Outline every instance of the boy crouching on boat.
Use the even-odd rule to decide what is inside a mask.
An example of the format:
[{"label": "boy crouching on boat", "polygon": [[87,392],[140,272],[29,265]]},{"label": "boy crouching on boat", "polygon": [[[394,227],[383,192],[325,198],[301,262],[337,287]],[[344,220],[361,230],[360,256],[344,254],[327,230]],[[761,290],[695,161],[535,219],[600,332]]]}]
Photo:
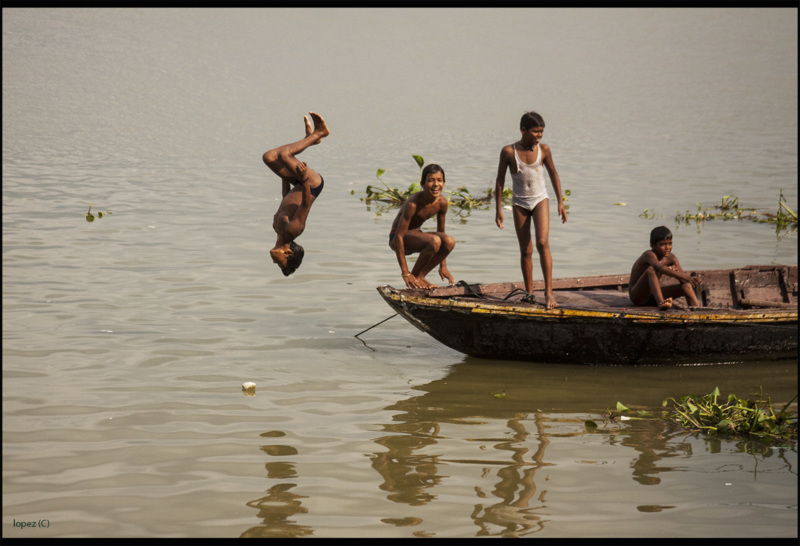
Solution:
[{"label": "boy crouching on boat", "polygon": [[[421,184],[422,190],[411,195],[401,207],[393,223],[389,236],[389,246],[395,251],[403,279],[407,287],[412,288],[432,289],[437,287],[426,280],[426,276],[435,266],[439,265],[439,274],[443,281],[447,279],[452,286],[454,279],[446,267],[446,258],[454,248],[455,242],[453,237],[445,233],[445,221],[448,208],[448,200],[441,195],[445,182],[445,173],[439,165],[429,164],[421,172]],[[436,215],[437,232],[424,232],[420,230],[422,223]],[[413,253],[420,253],[413,268],[409,273],[406,256]]]},{"label": "boy crouching on boat", "polygon": [[[652,230],[650,236],[650,243],[651,249],[644,252],[634,263],[631,272],[629,282],[629,297],[634,305],[645,306],[657,306],[661,311],[672,307],[674,298],[685,297],[690,307],[700,307],[694,288],[702,283],[698,277],[687,274],[681,267],[677,258],[672,252],[672,233],[666,226],[660,226]],[[680,284],[676,285],[662,286],[661,281],[662,274],[679,279]]]}]

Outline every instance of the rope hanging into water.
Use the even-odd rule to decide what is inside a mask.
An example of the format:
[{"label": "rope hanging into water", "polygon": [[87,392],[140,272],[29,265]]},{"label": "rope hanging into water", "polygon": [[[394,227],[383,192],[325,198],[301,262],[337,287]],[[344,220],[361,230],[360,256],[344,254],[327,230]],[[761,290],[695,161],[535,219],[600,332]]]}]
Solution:
[{"label": "rope hanging into water", "polygon": [[360,335],[383,323],[387,321],[396,316],[397,316],[397,312],[387,318],[360,332],[354,336],[355,338],[359,338]]}]

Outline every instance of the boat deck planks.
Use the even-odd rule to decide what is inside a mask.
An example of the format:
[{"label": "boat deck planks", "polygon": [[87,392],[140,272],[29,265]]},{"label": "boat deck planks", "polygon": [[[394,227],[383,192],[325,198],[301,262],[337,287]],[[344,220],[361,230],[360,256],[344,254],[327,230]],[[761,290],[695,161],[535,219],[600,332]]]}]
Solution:
[{"label": "boat deck planks", "polygon": [[[779,309],[797,309],[797,266],[749,266],[741,269],[710,270],[693,272],[703,282],[696,292],[702,308],[722,308],[729,312],[740,310],[744,312],[753,308],[773,307]],[[607,311],[619,312],[634,309],[640,312],[667,313],[651,306],[634,306],[627,295],[628,275],[604,275],[579,278],[557,279],[553,281],[555,296],[561,308],[596,310],[600,308]],[[486,298],[496,305],[516,305],[541,306],[545,302],[544,281],[534,281],[535,304],[522,303],[524,284],[520,282],[512,283],[477,284],[461,283],[455,286],[438,288],[431,291],[415,290],[405,290],[410,294],[435,298],[449,298],[459,300],[467,300],[473,298]],[[685,311],[691,309],[682,297],[674,301],[672,311],[678,310]],[[663,285],[678,284],[675,278],[662,278]]]}]

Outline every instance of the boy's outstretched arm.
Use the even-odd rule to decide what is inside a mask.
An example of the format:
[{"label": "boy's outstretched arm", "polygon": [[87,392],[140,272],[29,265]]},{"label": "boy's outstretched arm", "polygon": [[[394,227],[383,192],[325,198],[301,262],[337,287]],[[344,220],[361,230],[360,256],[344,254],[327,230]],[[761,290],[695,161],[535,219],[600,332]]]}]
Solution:
[{"label": "boy's outstretched arm", "polygon": [[446,259],[443,259],[439,267],[439,273],[440,277],[444,282],[444,280],[448,281],[450,285],[455,284],[454,278],[447,268],[446,263]]},{"label": "boy's outstretched arm", "polygon": [[505,180],[506,170],[508,170],[510,146],[506,146],[501,150],[495,186],[496,216],[496,225],[501,229],[505,228],[503,226],[504,218],[502,210],[502,203]]},{"label": "boy's outstretched arm", "polygon": [[559,216],[562,220],[562,224],[567,222],[567,215],[563,200],[560,179],[554,164],[550,147],[542,143],[540,147],[543,153],[543,162],[547,170],[556,196]]}]

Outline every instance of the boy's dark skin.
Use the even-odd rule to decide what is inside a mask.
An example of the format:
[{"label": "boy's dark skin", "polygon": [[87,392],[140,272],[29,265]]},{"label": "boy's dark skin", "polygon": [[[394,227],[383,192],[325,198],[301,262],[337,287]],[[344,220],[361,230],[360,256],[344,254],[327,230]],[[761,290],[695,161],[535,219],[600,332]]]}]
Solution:
[{"label": "boy's dark skin", "polygon": [[275,246],[269,251],[273,262],[283,269],[293,251],[288,247],[304,230],[309,211],[316,198],[311,193],[311,189],[318,187],[322,180],[320,175],[294,157],[312,145],[317,144],[330,133],[323,118],[314,112],[308,113],[313,121],[313,128],[308,116],[304,117],[306,136],[300,141],[269,150],[262,155],[263,162],[282,179],[282,194],[283,198],[273,219],[273,228],[277,235]]},{"label": "boy's dark skin", "polygon": [[[641,306],[655,304],[661,311],[672,307],[674,298],[685,297],[690,307],[700,307],[694,289],[702,283],[699,278],[688,274],[682,269],[677,258],[672,252],[672,237],[658,240],[636,260],[632,267],[629,283],[629,296],[633,304]],[[677,285],[661,286],[660,279],[662,275],[674,277],[681,282]]]},{"label": "boy's dark skin", "polygon": [[[432,172],[421,182],[422,190],[411,195],[402,206],[392,225],[393,238],[389,247],[395,250],[403,279],[408,288],[434,289],[436,285],[429,283],[425,277],[438,264],[441,280],[447,279],[452,286],[454,279],[446,267],[446,258],[455,246],[455,239],[444,232],[446,215],[448,207],[447,199],[441,195],[444,179],[442,172]],[[425,221],[433,216],[437,217],[437,232],[423,232],[420,228]],[[411,272],[409,272],[405,255],[419,252],[419,256]]]},{"label": "boy's dark skin", "polygon": [[[555,309],[558,305],[553,295],[552,282],[552,259],[549,244],[549,202],[546,198],[532,212],[513,205],[513,218],[521,254],[521,266],[526,293],[532,294],[533,288],[532,257],[534,246],[531,234],[531,222],[533,222],[536,235],[535,244],[539,256],[545,284],[546,309]],[[520,127],[521,138],[516,144],[521,161],[530,164],[536,162],[538,154],[533,150],[538,143],[543,157],[543,164],[547,171],[557,196],[558,212],[563,224],[567,222],[567,215],[561,192],[560,179],[555,168],[550,147],[540,142],[544,131],[544,127],[534,126],[529,128]],[[503,189],[505,182],[506,171],[516,172],[517,167],[513,145],[507,145],[501,151],[495,188],[496,202],[496,224],[500,229],[504,229],[504,216],[502,210]]]}]

